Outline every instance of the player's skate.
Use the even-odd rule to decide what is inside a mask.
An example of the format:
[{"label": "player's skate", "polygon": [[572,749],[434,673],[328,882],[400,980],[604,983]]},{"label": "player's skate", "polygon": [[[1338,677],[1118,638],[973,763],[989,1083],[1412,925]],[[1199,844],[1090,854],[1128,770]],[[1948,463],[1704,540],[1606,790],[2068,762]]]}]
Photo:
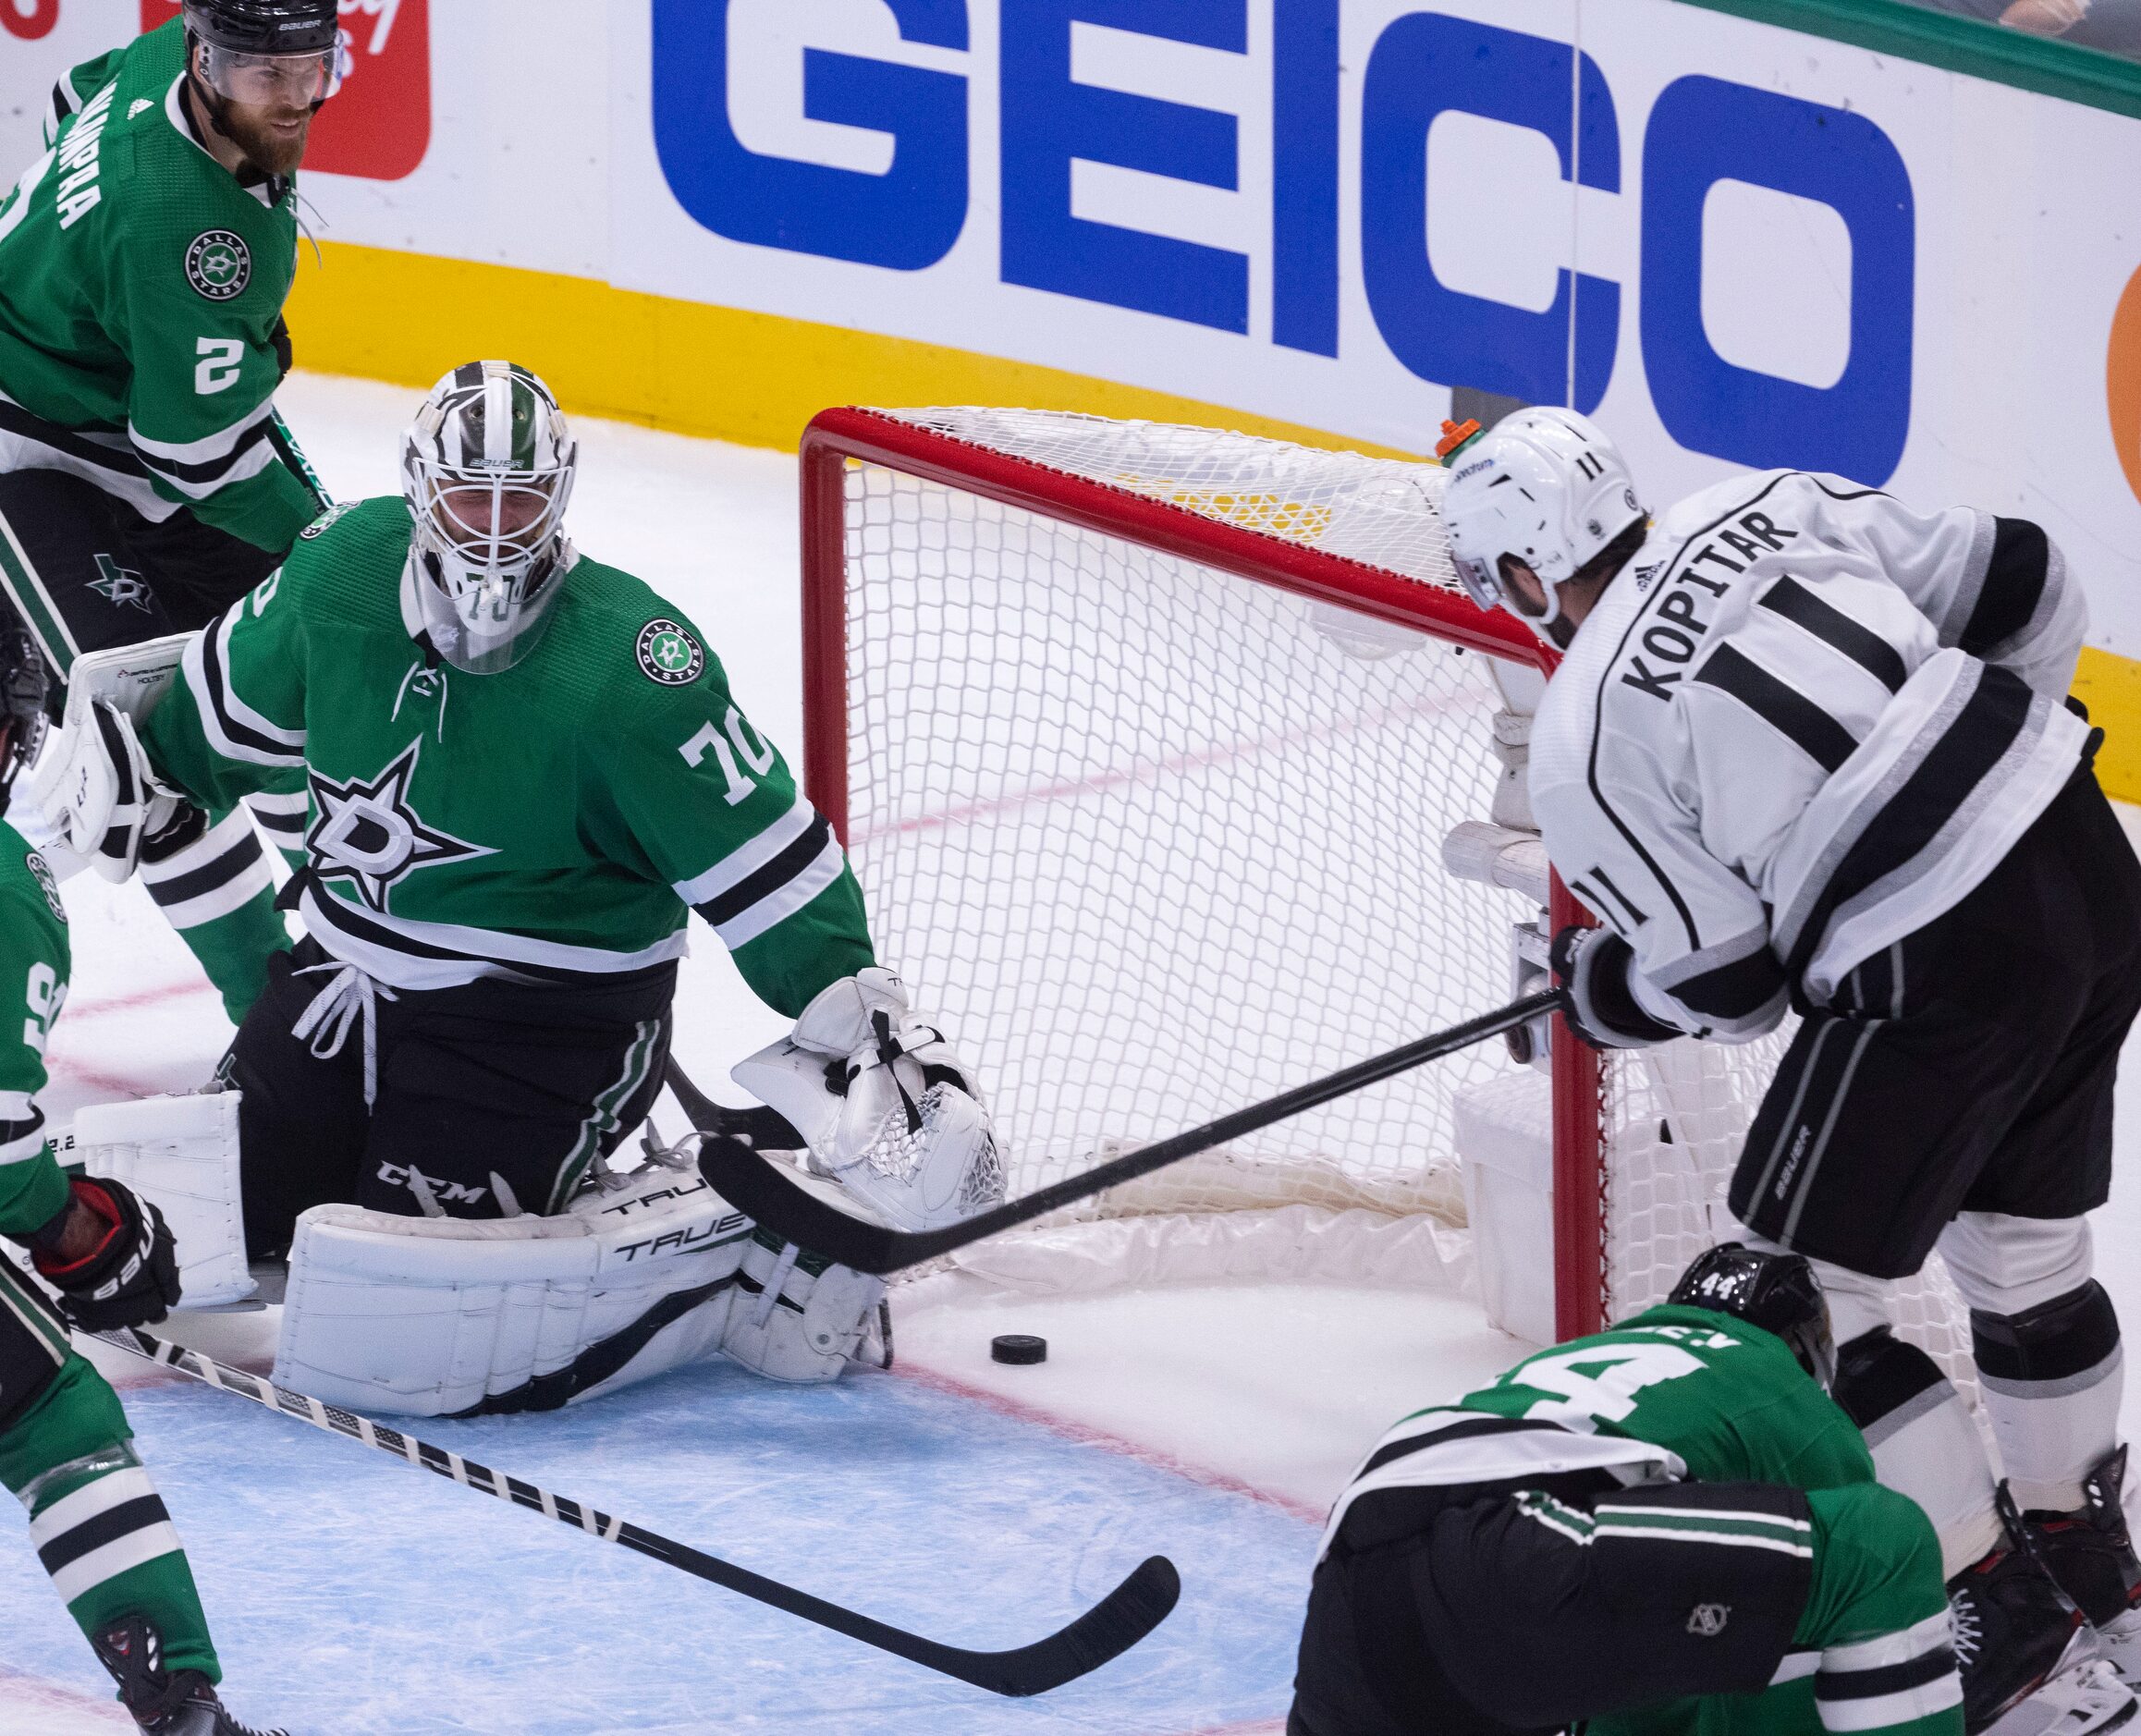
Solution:
[{"label": "player's skate", "polygon": [[2097,1631],[2105,1657],[2129,1684],[2141,1683],[2141,1558],[2137,1558],[2122,1504],[2128,1449],[2123,1445],[2094,1467],[2084,1480],[2085,1504],[2069,1512],[2032,1510],[2024,1517],[2047,1568]]},{"label": "player's skate", "polygon": [[199,1670],[165,1671],[161,1658],[161,1638],[155,1627],[139,1616],[125,1618],[95,1635],[92,1642],[97,1657],[118,1683],[120,1701],[143,1730],[157,1736],[288,1736],[283,1730],[258,1730],[239,1721],[221,1703],[212,1683]]},{"label": "player's skate", "polygon": [[2137,1708],[2134,1695],[2104,1659],[2095,1632],[2045,1570],[2001,1487],[2000,1498],[2010,1541],[1949,1582],[1956,1655],[1964,1687],[1965,1727],[1969,1736],[2088,1736],[2118,1729],[2133,1718]]}]

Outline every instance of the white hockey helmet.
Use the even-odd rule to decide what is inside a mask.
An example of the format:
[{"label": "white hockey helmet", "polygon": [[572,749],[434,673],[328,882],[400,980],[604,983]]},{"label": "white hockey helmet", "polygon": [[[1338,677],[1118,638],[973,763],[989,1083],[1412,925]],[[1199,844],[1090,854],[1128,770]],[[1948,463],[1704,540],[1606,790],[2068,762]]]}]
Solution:
[{"label": "white hockey helmet", "polygon": [[[1605,432],[1586,417],[1563,408],[1537,407],[1514,412],[1486,434],[1458,446],[1447,460],[1454,469],[1442,502],[1454,566],[1468,592],[1483,608],[1507,607],[1550,644],[1565,646],[1573,632],[1563,617],[1559,588],[1632,525],[1646,518],[1624,461]],[[1506,556],[1522,562],[1536,575],[1546,593],[1545,614],[1528,613],[1504,581],[1500,564]]]},{"label": "white hockey helmet", "polygon": [[447,663],[475,674],[508,669],[531,651],[541,636],[575,555],[560,528],[576,474],[577,445],[549,387],[531,371],[507,361],[467,363],[446,375],[427,397],[402,439],[403,489],[413,517],[411,586],[427,639]]}]

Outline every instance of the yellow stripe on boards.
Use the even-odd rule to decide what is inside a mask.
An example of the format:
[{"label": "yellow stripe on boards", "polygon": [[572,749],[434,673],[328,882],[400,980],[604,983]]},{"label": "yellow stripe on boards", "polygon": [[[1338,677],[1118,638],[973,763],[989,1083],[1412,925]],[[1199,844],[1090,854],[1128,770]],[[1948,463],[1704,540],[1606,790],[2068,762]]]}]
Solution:
[{"label": "yellow stripe on boards", "polygon": [[2098,779],[2107,794],[2118,800],[2141,802],[2141,661],[2085,646],[2072,691],[2088,709],[2091,722],[2104,728],[2106,737],[2096,762]]},{"label": "yellow stripe on boards", "polygon": [[937,345],[617,288],[600,281],[331,241],[302,251],[288,311],[298,364],[310,371],[351,374],[427,388],[449,368],[475,358],[502,356],[535,369],[567,409],[690,434],[792,451],[809,418],[828,406],[1003,405],[1215,426],[1314,446],[1402,458],[1420,455],[1128,385]]},{"label": "yellow stripe on boards", "polygon": [[[943,346],[621,289],[597,280],[329,241],[301,252],[288,312],[299,363],[310,371],[370,377],[425,390],[449,368],[476,358],[507,356],[541,373],[568,410],[730,442],[793,450],[809,418],[828,405],[999,405],[1219,426],[1315,446],[1404,458],[1418,455],[1193,399]],[[2074,688],[2108,735],[2097,768],[2108,794],[2141,801],[2141,662],[2087,648]]]}]

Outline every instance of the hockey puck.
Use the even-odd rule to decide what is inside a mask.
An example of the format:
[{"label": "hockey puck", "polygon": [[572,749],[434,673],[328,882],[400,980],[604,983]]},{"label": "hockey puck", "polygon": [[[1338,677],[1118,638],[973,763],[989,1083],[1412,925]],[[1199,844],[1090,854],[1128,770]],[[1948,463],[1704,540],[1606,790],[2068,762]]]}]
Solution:
[{"label": "hockey puck", "polygon": [[1024,1334],[1006,1334],[995,1337],[990,1344],[992,1360],[1000,1363],[1022,1365],[1041,1363],[1046,1360],[1047,1350],[1046,1340],[1042,1337]]}]

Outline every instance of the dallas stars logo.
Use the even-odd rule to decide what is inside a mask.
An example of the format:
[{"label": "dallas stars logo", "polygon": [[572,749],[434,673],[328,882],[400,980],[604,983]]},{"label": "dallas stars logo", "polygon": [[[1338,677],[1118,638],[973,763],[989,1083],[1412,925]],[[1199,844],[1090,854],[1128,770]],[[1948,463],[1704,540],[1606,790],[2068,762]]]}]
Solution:
[{"label": "dallas stars logo", "polygon": [[321,878],[350,881],[365,906],[384,913],[390,888],[422,867],[495,853],[494,849],[471,844],[426,825],[407,799],[421,749],[421,738],[411,742],[375,779],[337,783],[315,772],[308,773],[314,813],[306,836],[307,850]]},{"label": "dallas stars logo", "polygon": [[184,261],[187,279],[198,294],[214,302],[227,301],[241,294],[250,283],[251,264],[250,251],[243,238],[229,230],[214,229],[200,233],[190,245]]},{"label": "dallas stars logo", "polygon": [[131,606],[147,613],[150,609],[152,593],[141,573],[122,568],[109,554],[98,553],[93,556],[100,577],[89,581],[90,588],[104,596],[116,606]]}]

